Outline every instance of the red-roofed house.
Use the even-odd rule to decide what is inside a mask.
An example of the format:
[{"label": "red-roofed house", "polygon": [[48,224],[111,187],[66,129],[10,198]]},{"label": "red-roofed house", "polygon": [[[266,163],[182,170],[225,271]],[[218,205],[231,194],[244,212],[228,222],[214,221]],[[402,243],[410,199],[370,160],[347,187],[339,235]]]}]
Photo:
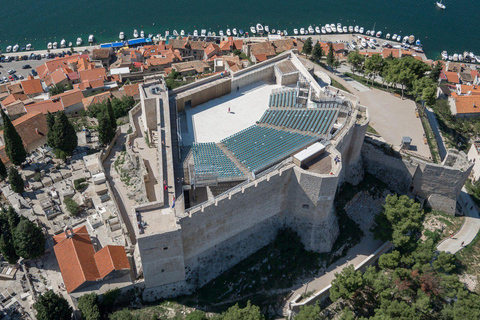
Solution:
[{"label": "red-roofed house", "polygon": [[44,92],[41,81],[39,79],[35,79],[31,76],[29,76],[27,80],[22,81],[21,83],[23,90],[24,93],[30,98],[32,98],[41,94],[44,93]]},{"label": "red-roofed house", "polygon": [[[25,148],[27,152],[29,152],[46,143],[48,128],[45,115],[40,112],[33,112],[25,115],[11,122],[22,139]],[[4,145],[3,129],[0,133],[0,144]]]},{"label": "red-roofed house", "polygon": [[77,114],[79,111],[84,109],[82,101],[84,97],[82,92],[79,90],[74,89],[51,97],[52,102],[53,101],[60,100],[66,113],[72,113]]},{"label": "red-roofed house", "polygon": [[59,86],[66,86],[69,82],[69,81],[66,75],[62,69],[57,69],[57,70],[53,72],[45,77],[45,84],[48,86],[54,86],[52,85]]},{"label": "red-roofed house", "polygon": [[454,97],[454,104],[451,109],[452,113],[458,117],[476,117],[480,116],[480,95],[473,95],[457,96],[452,94],[452,97]]},{"label": "red-roofed house", "polygon": [[219,46],[213,43],[211,43],[206,47],[204,51],[204,55],[203,60],[207,60],[211,58],[216,55],[218,55],[217,56],[222,54],[222,51]]},{"label": "red-roofed house", "polygon": [[130,270],[130,265],[123,246],[106,246],[96,253],[85,225],[75,229],[66,229],[65,232],[54,237],[54,250],[60,269],[65,286],[68,293],[87,287],[107,278],[128,274]]},{"label": "red-roofed house", "polygon": [[460,79],[458,73],[449,71],[442,71],[440,77],[440,79],[445,81],[449,83],[456,84],[460,84]]},{"label": "red-roofed house", "polygon": [[39,102],[34,103],[26,106],[27,113],[38,112],[42,112],[40,113],[46,114],[49,112],[53,114],[59,111],[63,111],[64,110],[62,102],[60,99],[58,99],[54,101],[52,100],[47,100]]}]

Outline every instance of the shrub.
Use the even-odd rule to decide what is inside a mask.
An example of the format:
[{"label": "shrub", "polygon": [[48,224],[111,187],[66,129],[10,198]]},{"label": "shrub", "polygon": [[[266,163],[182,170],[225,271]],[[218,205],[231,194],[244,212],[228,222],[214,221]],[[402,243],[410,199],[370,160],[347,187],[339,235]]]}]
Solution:
[{"label": "shrub", "polygon": [[64,200],[65,205],[71,216],[77,216],[79,212],[79,207],[77,203],[72,199],[69,197],[65,197]]},{"label": "shrub", "polygon": [[86,180],[85,178],[82,178],[74,180],[74,186],[76,190],[81,190],[85,188],[88,184],[86,182],[85,184]]}]

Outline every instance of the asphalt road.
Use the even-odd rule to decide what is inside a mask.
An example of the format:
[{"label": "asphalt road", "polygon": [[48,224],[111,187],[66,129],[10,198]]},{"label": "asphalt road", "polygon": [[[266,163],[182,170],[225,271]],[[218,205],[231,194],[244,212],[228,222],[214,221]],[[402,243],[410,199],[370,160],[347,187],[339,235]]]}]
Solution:
[{"label": "asphalt road", "polygon": [[[4,62],[0,63],[1,67],[0,68],[0,76],[2,79],[5,75],[7,77],[9,76],[7,72],[8,70],[13,69],[17,71],[16,74],[17,76],[22,75],[26,78],[28,74],[30,74],[31,70],[36,68],[41,65],[44,64],[47,59],[43,59],[41,60],[30,60],[20,61]],[[22,66],[26,64],[28,64],[33,68],[27,69],[22,69]]]}]

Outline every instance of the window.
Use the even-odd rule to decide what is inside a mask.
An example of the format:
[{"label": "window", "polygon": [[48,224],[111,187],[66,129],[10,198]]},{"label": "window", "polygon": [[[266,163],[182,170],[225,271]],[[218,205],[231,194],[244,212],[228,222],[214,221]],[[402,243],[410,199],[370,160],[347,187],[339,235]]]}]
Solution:
[{"label": "window", "polygon": [[168,247],[164,247],[163,250],[168,250]]}]

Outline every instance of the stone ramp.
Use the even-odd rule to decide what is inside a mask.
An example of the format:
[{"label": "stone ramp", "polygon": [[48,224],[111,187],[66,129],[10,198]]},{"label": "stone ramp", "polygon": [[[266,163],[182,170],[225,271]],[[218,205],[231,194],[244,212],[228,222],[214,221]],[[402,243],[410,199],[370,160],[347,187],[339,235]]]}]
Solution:
[{"label": "stone ramp", "polygon": [[246,166],[242,163],[240,162],[238,158],[236,158],[233,154],[224,144],[220,142],[221,143],[217,143],[217,145],[222,151],[242,172],[245,176],[251,178],[252,176],[250,172]]}]

